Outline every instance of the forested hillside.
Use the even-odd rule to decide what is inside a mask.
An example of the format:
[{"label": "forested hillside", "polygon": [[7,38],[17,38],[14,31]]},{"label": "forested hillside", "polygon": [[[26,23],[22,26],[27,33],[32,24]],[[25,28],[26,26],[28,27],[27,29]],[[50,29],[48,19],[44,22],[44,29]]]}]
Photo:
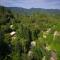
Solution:
[{"label": "forested hillside", "polygon": [[60,60],[60,10],[56,9],[49,9],[33,8],[29,9],[14,7],[4,7],[0,6],[0,60]]}]

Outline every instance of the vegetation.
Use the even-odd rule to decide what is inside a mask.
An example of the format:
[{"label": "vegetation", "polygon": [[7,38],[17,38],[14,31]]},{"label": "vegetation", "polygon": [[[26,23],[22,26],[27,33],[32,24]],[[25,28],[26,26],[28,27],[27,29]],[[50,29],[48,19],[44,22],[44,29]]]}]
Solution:
[{"label": "vegetation", "polygon": [[[49,10],[36,8],[29,9],[19,8],[14,7],[16,8],[13,7],[13,8],[4,7],[0,6],[0,60],[50,60],[53,54],[51,53],[55,53],[54,56],[56,57],[53,57],[57,60],[60,60],[60,10],[56,10],[58,9],[54,10],[53,9]],[[32,40],[34,42],[36,42],[31,44]],[[15,33],[12,32],[14,31]],[[57,34],[56,32],[57,30]]]}]

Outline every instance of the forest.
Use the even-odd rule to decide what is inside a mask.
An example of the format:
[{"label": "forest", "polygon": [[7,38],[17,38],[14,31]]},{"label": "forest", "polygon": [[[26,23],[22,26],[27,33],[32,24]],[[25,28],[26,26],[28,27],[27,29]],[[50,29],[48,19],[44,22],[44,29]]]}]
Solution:
[{"label": "forest", "polygon": [[34,8],[29,9],[14,7],[6,7],[0,6],[0,60],[60,60],[60,10],[58,9],[50,9]]}]

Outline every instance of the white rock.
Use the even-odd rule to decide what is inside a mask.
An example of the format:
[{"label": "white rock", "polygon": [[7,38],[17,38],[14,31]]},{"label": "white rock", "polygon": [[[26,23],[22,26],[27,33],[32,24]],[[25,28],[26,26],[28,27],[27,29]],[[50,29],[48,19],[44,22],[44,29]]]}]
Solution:
[{"label": "white rock", "polygon": [[13,28],[13,25],[10,25],[10,28]]},{"label": "white rock", "polygon": [[16,33],[17,32],[13,31],[9,34],[12,36],[16,34]]},{"label": "white rock", "polygon": [[46,58],[47,57],[43,56],[42,60],[45,60]]},{"label": "white rock", "polygon": [[36,42],[34,41],[31,42],[31,47],[35,47],[36,46]]},{"label": "white rock", "polygon": [[28,56],[32,56],[32,51],[29,51],[28,54]]}]

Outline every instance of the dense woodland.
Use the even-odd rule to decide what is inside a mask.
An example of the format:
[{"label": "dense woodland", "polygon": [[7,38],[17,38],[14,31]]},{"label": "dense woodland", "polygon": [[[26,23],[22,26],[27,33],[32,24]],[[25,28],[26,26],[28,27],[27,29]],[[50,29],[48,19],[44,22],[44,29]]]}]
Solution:
[{"label": "dense woodland", "polygon": [[11,7],[4,7],[0,6],[0,60],[60,60],[60,10],[56,9],[47,9],[35,8],[27,9],[23,8]]}]

